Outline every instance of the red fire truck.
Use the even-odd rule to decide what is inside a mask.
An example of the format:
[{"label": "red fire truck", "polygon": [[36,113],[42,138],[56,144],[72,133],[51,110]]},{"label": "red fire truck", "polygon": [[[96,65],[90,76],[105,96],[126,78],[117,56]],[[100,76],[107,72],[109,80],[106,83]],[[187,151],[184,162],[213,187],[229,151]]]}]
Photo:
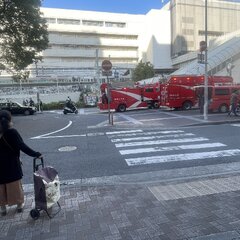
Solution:
[{"label": "red fire truck", "polygon": [[[189,76],[183,75],[181,76],[171,76],[167,83],[162,86],[161,97],[161,101],[160,105],[163,106],[170,107],[168,108],[181,109],[188,110],[198,103],[198,100],[194,86],[204,85],[204,76],[194,76],[196,75]],[[222,85],[231,84],[234,82],[233,81],[232,77],[226,76],[209,76],[208,79],[208,85]]]},{"label": "red fire truck", "polygon": [[[160,99],[161,83],[148,84],[144,86],[138,86],[130,88],[129,87],[119,88],[113,88],[110,84],[109,86],[105,83],[103,83],[100,88],[101,90],[101,96],[98,103],[99,110],[107,110],[109,103],[109,108],[117,111],[122,112],[126,111],[126,109],[148,108],[158,108]],[[107,92],[109,88],[109,93]]]},{"label": "red fire truck", "polygon": [[[208,97],[209,99],[208,110],[212,112],[216,112],[225,113],[229,111],[230,105],[230,101],[231,95],[234,91],[238,91],[239,94],[240,92],[240,85],[238,84],[230,84],[228,85],[224,85],[208,86]],[[203,99],[204,97],[204,86],[197,86],[195,90],[198,97]],[[240,102],[240,95],[238,95],[238,102]]]}]

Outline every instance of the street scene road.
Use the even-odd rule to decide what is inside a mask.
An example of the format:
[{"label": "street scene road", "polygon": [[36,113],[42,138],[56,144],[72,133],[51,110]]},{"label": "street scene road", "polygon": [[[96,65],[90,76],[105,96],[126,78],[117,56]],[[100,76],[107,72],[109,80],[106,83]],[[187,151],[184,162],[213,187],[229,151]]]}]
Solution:
[{"label": "street scene road", "polygon": [[[238,140],[240,129],[237,117],[229,117],[223,114],[217,114],[209,115],[209,120],[213,119],[212,124],[206,124],[198,110],[188,111],[142,110],[123,113],[114,113],[114,125],[108,124],[108,113],[101,113],[96,109],[81,109],[79,114],[63,115],[62,111],[52,111],[32,116],[14,117],[14,123],[24,137],[26,143],[43,154],[46,164],[54,166],[58,170],[62,180],[66,182],[80,181],[95,181],[138,182],[157,181],[200,176],[233,172],[240,169],[239,159],[240,151]],[[24,183],[32,184],[32,162],[30,158],[22,153],[24,173]],[[220,119],[230,122],[224,124],[219,124]]]},{"label": "street scene road", "polygon": [[[101,113],[96,109],[79,109],[79,114],[65,115],[60,111],[47,111],[30,116],[14,116],[13,121],[15,126],[21,133],[26,143],[43,154],[46,165],[52,165],[59,173],[61,185],[61,195],[60,202],[62,209],[56,217],[49,219],[45,213],[41,213],[40,218],[35,221],[28,214],[35,207],[32,168],[32,159],[22,153],[24,176],[25,208],[22,214],[16,214],[14,206],[9,208],[7,216],[0,221],[0,239],[112,239],[135,239],[228,240],[238,239],[240,235],[238,231],[240,210],[239,209],[239,173],[240,167],[239,160],[240,150],[238,141],[240,130],[239,118],[234,116],[230,117],[225,114],[208,114],[208,120],[204,120],[198,110],[187,111],[145,110],[133,111],[113,114],[113,126],[108,121],[108,113]],[[56,212],[55,206],[52,212]]]}]

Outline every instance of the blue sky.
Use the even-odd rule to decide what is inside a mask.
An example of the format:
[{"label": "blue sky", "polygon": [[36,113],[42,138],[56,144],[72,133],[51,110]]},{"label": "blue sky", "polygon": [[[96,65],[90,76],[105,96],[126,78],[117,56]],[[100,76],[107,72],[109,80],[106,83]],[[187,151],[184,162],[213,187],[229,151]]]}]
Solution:
[{"label": "blue sky", "polygon": [[42,7],[58,8],[69,9],[73,9],[84,10],[95,11],[110,12],[119,13],[142,14],[146,14],[149,10],[154,9],[160,9],[163,5],[165,3],[169,1],[170,0],[43,0],[42,3]]}]

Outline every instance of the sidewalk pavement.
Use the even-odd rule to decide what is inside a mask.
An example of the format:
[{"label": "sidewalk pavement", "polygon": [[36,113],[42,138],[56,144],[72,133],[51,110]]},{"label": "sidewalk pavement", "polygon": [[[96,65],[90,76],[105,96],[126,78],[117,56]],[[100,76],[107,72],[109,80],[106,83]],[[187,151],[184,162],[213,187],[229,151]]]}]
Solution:
[{"label": "sidewalk pavement", "polygon": [[[42,211],[39,220],[33,220],[29,215],[30,210],[34,207],[34,199],[33,192],[26,192],[25,207],[23,213],[16,213],[15,207],[8,208],[8,215],[0,218],[0,239],[15,240],[111,240],[119,239],[128,240],[140,240],[144,239],[157,240],[230,240],[235,240],[240,239],[240,175],[236,175],[219,176],[168,182],[156,182],[152,183],[101,185],[90,186],[80,184],[61,186],[61,197],[60,202],[62,209],[54,218],[49,219],[46,213]],[[57,205],[53,209],[57,209]]]},{"label": "sidewalk pavement", "polygon": [[[240,173],[226,175],[206,176],[202,178],[194,178],[180,179],[170,182],[164,181],[159,173],[159,181],[155,181],[148,183],[141,182],[135,183],[94,183],[84,184],[80,182],[62,186],[60,202],[62,208],[59,214],[50,220],[43,210],[38,220],[33,220],[28,213],[35,207],[33,188],[25,192],[25,207],[23,213],[16,213],[16,207],[9,207],[7,216],[0,216],[0,240],[99,240],[175,240],[240,240]],[[240,118],[217,114],[209,115],[209,119],[205,124],[218,124],[234,122],[238,122]],[[56,205],[53,210],[58,209]]]}]

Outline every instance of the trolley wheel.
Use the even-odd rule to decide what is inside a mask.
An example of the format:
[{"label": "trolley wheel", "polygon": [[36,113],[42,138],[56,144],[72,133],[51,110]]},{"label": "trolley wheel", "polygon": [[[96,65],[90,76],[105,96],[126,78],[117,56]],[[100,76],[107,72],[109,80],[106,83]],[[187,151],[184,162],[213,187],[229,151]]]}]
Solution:
[{"label": "trolley wheel", "polygon": [[40,211],[36,209],[32,209],[30,212],[30,216],[35,220],[37,220],[40,216]]}]

